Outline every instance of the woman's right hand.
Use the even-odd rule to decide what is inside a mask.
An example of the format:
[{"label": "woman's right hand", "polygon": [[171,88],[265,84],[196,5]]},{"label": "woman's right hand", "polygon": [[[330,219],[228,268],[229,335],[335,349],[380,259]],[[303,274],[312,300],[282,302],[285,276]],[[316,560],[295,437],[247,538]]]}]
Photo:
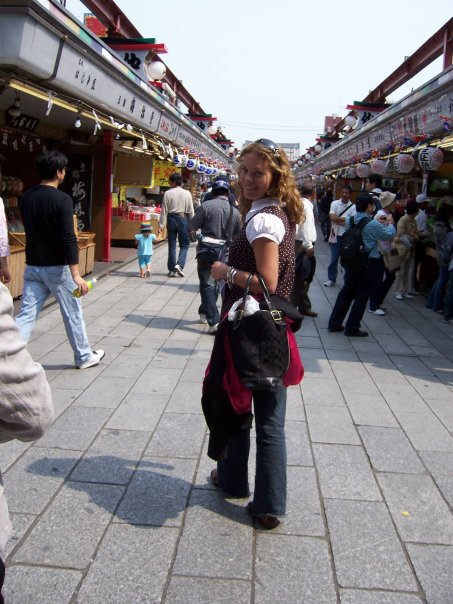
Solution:
[{"label": "woman's right hand", "polygon": [[217,261],[216,261],[212,264],[211,269],[211,276],[216,280],[222,280],[220,279],[226,280],[227,276],[228,268],[229,268],[227,264]]}]

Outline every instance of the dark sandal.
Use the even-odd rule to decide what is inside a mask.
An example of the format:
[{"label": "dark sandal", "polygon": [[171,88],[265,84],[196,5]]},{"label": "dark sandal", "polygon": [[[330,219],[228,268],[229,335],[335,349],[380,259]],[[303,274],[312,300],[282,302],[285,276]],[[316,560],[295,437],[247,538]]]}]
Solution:
[{"label": "dark sandal", "polygon": [[275,515],[271,514],[263,514],[253,515],[253,511],[252,502],[250,501],[246,507],[247,511],[251,514],[253,518],[257,519],[266,530],[271,530],[279,526],[280,520]]},{"label": "dark sandal", "polygon": [[219,487],[219,484],[218,473],[217,469],[213,469],[210,474],[211,481],[214,486]]}]

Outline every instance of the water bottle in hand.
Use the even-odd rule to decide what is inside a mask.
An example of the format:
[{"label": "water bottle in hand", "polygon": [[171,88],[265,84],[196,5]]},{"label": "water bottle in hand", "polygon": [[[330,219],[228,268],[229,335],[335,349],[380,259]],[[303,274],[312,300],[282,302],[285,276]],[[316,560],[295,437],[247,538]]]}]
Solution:
[{"label": "water bottle in hand", "polygon": [[[86,281],[89,290],[93,289],[94,285],[96,284],[97,280],[96,278],[93,278]],[[82,294],[79,288],[75,288],[72,293],[74,297],[79,298],[83,295]]]}]

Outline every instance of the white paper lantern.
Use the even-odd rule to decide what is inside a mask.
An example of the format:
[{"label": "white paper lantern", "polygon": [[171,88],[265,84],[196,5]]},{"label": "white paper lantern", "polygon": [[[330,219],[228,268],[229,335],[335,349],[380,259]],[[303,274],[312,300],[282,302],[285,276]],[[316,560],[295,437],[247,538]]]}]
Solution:
[{"label": "white paper lantern", "polygon": [[420,151],[418,157],[418,161],[420,165],[424,171],[434,171],[440,168],[444,161],[444,157],[443,152],[439,149],[435,147],[426,147]]},{"label": "white paper lantern", "polygon": [[197,164],[196,169],[197,173],[202,174],[206,172],[206,166],[202,163],[198,163],[198,166]]},{"label": "white paper lantern", "polygon": [[350,114],[346,116],[344,120],[345,126],[350,128],[353,129],[357,122],[357,117],[356,119],[355,115]]},{"label": "white paper lantern", "polygon": [[322,151],[322,147],[319,143],[315,145],[314,150],[318,153],[320,153]]},{"label": "white paper lantern", "polygon": [[357,177],[357,172],[355,167],[350,167],[347,169],[346,176],[349,179],[353,179]]},{"label": "white paper lantern", "polygon": [[356,165],[356,169],[357,175],[360,178],[366,178],[369,176],[370,172],[370,168],[368,164],[365,164],[361,163]]},{"label": "white paper lantern", "polygon": [[209,126],[207,131],[210,136],[211,136],[215,135],[217,131],[217,127],[213,125],[212,125],[210,126]]},{"label": "white paper lantern", "polygon": [[386,167],[386,162],[380,159],[376,159],[371,162],[371,166],[370,166],[372,174],[382,175],[384,174]]},{"label": "white paper lantern", "polygon": [[175,154],[172,161],[174,165],[179,166],[181,165],[181,156],[179,154]]},{"label": "white paper lantern", "polygon": [[306,160],[310,160],[312,157],[313,156],[309,153],[306,153],[304,157],[305,157]]},{"label": "white paper lantern", "polygon": [[197,167],[197,162],[195,159],[189,158],[188,159],[185,167],[189,170],[195,170]]},{"label": "white paper lantern", "polygon": [[166,72],[166,66],[162,62],[158,61],[153,62],[145,64],[145,70],[148,76],[152,80],[161,80],[165,76]]},{"label": "white paper lantern", "polygon": [[414,167],[415,161],[412,155],[405,153],[397,155],[394,161],[394,165],[397,172],[402,174],[406,174],[410,172]]}]

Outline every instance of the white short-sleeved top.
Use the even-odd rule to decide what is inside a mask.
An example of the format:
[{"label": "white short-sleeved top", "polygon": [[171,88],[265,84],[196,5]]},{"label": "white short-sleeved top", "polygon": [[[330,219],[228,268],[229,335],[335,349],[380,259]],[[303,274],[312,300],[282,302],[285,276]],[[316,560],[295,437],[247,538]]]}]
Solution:
[{"label": "white short-sleeved top", "polygon": [[282,220],[276,215],[265,213],[258,213],[265,208],[272,206],[279,206],[278,200],[267,198],[253,201],[250,209],[246,216],[246,222],[249,221],[246,228],[246,236],[249,243],[252,244],[254,240],[260,237],[265,237],[273,241],[279,245],[283,240],[285,233],[285,228]]}]

